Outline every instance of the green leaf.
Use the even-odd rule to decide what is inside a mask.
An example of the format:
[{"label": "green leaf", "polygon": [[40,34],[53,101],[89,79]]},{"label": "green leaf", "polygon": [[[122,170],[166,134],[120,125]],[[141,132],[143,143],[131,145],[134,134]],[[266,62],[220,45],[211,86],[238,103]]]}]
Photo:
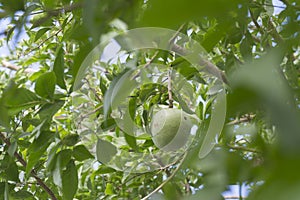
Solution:
[{"label": "green leaf", "polygon": [[265,0],[265,4],[264,9],[265,7],[266,12],[269,16],[273,16],[274,10],[273,1],[271,0]]},{"label": "green leaf", "polygon": [[40,30],[36,33],[34,41],[36,42],[39,38],[40,38],[49,30],[51,29],[49,28],[40,28],[42,29],[38,29]]},{"label": "green leaf", "polygon": [[78,177],[77,170],[75,164],[73,160],[71,160],[68,164],[66,168],[67,169],[63,171],[62,176],[62,186],[63,200],[73,200],[78,188]]},{"label": "green leaf", "polygon": [[185,1],[177,0],[166,0],[162,1],[158,0],[153,0],[149,2],[146,10],[141,21],[144,26],[166,27],[170,28],[174,28],[184,23],[193,19],[198,19],[202,17],[214,16],[215,17],[219,16],[222,14],[232,12],[238,7],[237,4],[240,1],[233,0],[229,0],[225,1],[221,0],[201,1],[197,1],[189,0]]},{"label": "green leaf", "polygon": [[33,194],[25,190],[22,190],[18,191],[14,193],[10,194],[13,199],[22,199],[20,200],[29,199],[34,199],[34,198]]},{"label": "green leaf", "polygon": [[60,108],[64,105],[65,101],[61,100],[58,100],[52,103],[48,103],[42,106],[38,113],[40,117],[41,120],[47,119],[51,120],[53,116],[54,115],[55,115]]},{"label": "green leaf", "polygon": [[52,98],[54,94],[56,82],[56,77],[54,72],[48,72],[44,74],[43,74],[37,79],[35,87],[35,92],[40,96],[46,98]]},{"label": "green leaf", "polygon": [[[14,115],[23,110],[23,109],[27,109],[41,103],[41,101],[36,94],[27,89],[23,88],[19,88],[15,85],[11,86],[10,86],[3,92],[1,103],[2,101],[2,106],[4,106],[4,115],[7,112],[8,115]],[[7,123],[7,119],[5,119],[4,123]]]},{"label": "green leaf", "polygon": [[24,0],[13,0],[9,1],[1,1],[1,3],[5,10],[6,9],[7,9],[12,12],[20,11],[24,11],[24,2],[25,4]]},{"label": "green leaf", "polygon": [[16,152],[17,148],[17,142],[15,141],[10,143],[12,144],[9,146],[7,151],[10,156],[13,157],[14,157],[14,153]]},{"label": "green leaf", "polygon": [[67,136],[63,138],[62,143],[63,144],[67,146],[74,146],[77,142],[78,144],[79,139],[79,135],[75,134],[71,134],[67,135]]},{"label": "green leaf", "polygon": [[126,69],[121,73],[112,81],[108,90],[105,95],[104,100],[104,116],[107,117],[109,111],[111,108],[115,109],[114,108],[119,105],[126,100],[126,99],[137,85],[136,81],[132,79],[132,75],[134,71],[129,69]]},{"label": "green leaf", "polygon": [[215,144],[215,142],[216,136],[220,135],[223,129],[225,121],[226,115],[226,93],[224,89],[219,93],[218,93],[215,99],[212,104],[212,106],[211,117],[209,126],[203,142],[200,148],[199,154],[199,158],[201,159],[208,155],[213,148]]},{"label": "green leaf", "polygon": [[84,145],[77,145],[79,146],[75,146],[73,150],[73,157],[78,161],[83,161],[87,159],[94,158],[94,157],[87,149]]},{"label": "green leaf", "polygon": [[96,174],[106,174],[115,172],[116,170],[110,167],[104,165],[100,165],[102,166],[99,166],[99,168],[96,172]]},{"label": "green leaf", "polygon": [[116,127],[116,123],[114,119],[113,118],[109,118],[105,120],[104,120],[100,126],[102,130],[102,131],[106,131],[111,129],[115,127]]},{"label": "green leaf", "polygon": [[104,140],[98,139],[96,148],[96,152],[97,160],[105,164],[112,160],[113,158],[117,153],[117,148],[112,144],[111,143]]},{"label": "green leaf", "polygon": [[113,189],[113,185],[111,183],[107,183],[106,186],[105,191],[105,195],[113,195],[114,193]]},{"label": "green leaf", "polygon": [[105,81],[102,77],[100,80],[100,89],[103,95],[106,93],[107,89],[105,82]]},{"label": "green leaf", "polygon": [[71,159],[72,154],[72,150],[68,149],[64,149],[60,151],[57,155],[57,159],[60,160],[60,167],[61,169],[65,168]]},{"label": "green leaf", "polygon": [[[73,85],[74,88],[70,90],[75,90],[79,89],[80,86],[79,86],[78,82],[81,81],[85,74],[86,70],[89,66],[82,66],[83,62],[84,62],[88,55],[91,51],[93,47],[91,44],[92,43],[86,43],[85,46],[81,46],[80,49],[76,55],[74,60],[74,64],[71,69],[73,79],[73,83],[78,85]],[[88,65],[90,61],[87,61]],[[78,73],[80,69],[80,73],[78,75]]]},{"label": "green leaf", "polygon": [[29,147],[27,153],[29,154],[28,158],[28,162],[26,168],[26,172],[29,176],[29,173],[33,168],[36,163],[40,160],[42,156],[45,152],[48,146],[49,146],[53,139],[55,134],[53,132],[47,131],[41,131],[39,136],[35,139]]},{"label": "green leaf", "polygon": [[138,149],[136,141],[136,138],[133,136],[126,133],[124,133],[125,139],[127,143],[132,149],[137,150]]},{"label": "green leaf", "polygon": [[9,126],[9,116],[8,111],[5,106],[0,104],[0,114],[1,112],[0,119],[0,125],[4,127],[9,128],[10,124]]},{"label": "green leaf", "polygon": [[64,52],[62,47],[63,46],[59,47],[56,53],[56,57],[53,65],[53,69],[52,69],[55,74],[57,79],[56,81],[58,86],[62,88],[62,89],[66,89],[66,87],[64,77],[65,72],[64,71],[65,67],[64,58]]},{"label": "green leaf", "polygon": [[6,155],[6,157],[2,160],[4,161],[8,162],[7,163],[5,171],[5,175],[7,180],[13,181],[15,182],[19,182],[19,176],[18,167],[16,163],[13,158],[9,157],[11,156]]}]

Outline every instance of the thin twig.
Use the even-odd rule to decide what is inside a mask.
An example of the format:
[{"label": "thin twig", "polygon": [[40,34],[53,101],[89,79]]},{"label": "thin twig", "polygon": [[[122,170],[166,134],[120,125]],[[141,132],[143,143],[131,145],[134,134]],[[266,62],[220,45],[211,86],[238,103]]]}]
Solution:
[{"label": "thin twig", "polygon": [[172,87],[172,68],[171,66],[168,72],[168,96],[169,104],[169,108],[173,108],[173,102]]},{"label": "thin twig", "polygon": [[59,30],[49,37],[44,40],[36,47],[28,51],[26,54],[30,54],[29,53],[34,51],[38,49],[47,42],[47,41],[56,36],[63,30],[61,29],[59,29]]},{"label": "thin twig", "polygon": [[252,20],[252,21],[257,29],[262,35],[263,33],[263,31],[261,27],[258,23],[254,16],[253,11],[252,13],[251,9],[249,9],[250,16]]},{"label": "thin twig", "polygon": [[147,199],[157,192],[164,187],[164,185],[170,181],[175,175],[182,165],[187,155],[187,153],[185,153],[182,159],[175,170],[173,172],[166,180],[155,189],[150,193],[146,196],[141,199],[141,200],[145,200]]},{"label": "thin twig", "polygon": [[[156,51],[154,54],[146,64],[144,64],[143,68],[148,68],[152,63],[157,56],[159,52],[160,51]],[[139,71],[135,76],[131,78],[131,80],[135,80],[139,75],[140,77],[141,71]]]},{"label": "thin twig", "polygon": [[253,115],[248,115],[250,116],[242,117],[240,118],[227,123],[226,125],[234,125],[246,122],[250,122],[252,120],[257,116]]},{"label": "thin twig", "polygon": [[61,8],[59,8],[51,10],[42,10],[34,12],[33,12],[27,15],[35,15],[45,13],[51,13],[52,16],[56,16],[61,13],[64,12],[70,12],[77,9],[82,8],[83,4],[81,3],[75,3],[68,5]]},{"label": "thin twig", "polygon": [[185,24],[186,23],[182,24],[176,32],[176,34],[174,34],[172,38],[169,40],[169,44],[172,45],[174,44],[175,40],[180,33],[180,32],[183,28],[185,25]]},{"label": "thin twig", "polygon": [[[221,70],[215,65],[209,61],[201,57],[201,55],[198,55],[198,63],[200,66],[204,66],[204,69],[209,73],[215,76],[224,83],[228,84],[228,81],[226,76],[224,72]],[[191,52],[180,46],[176,44],[172,44],[171,50],[175,52],[182,56],[186,56],[190,55],[195,52]]]},{"label": "thin twig", "polygon": [[[263,153],[260,151],[255,149],[242,146],[236,146],[228,144],[224,147],[231,148],[230,149],[243,151],[255,153]],[[225,146],[222,146],[223,147]]]},{"label": "thin twig", "polygon": [[[42,179],[39,178],[35,170],[33,169],[30,173],[36,180],[39,185],[48,193],[52,200],[57,200],[57,198],[51,189],[44,183]],[[14,155],[19,162],[26,168],[27,164],[27,163],[19,153],[15,152]],[[11,145],[10,140],[4,136],[4,134],[0,132],[0,137],[8,147]]]}]

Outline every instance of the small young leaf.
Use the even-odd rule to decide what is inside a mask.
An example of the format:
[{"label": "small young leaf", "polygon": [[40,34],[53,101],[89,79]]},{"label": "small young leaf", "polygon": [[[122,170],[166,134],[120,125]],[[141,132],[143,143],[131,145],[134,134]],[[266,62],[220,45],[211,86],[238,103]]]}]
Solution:
[{"label": "small young leaf", "polygon": [[113,195],[114,193],[113,189],[113,185],[110,183],[108,183],[106,184],[105,195]]}]

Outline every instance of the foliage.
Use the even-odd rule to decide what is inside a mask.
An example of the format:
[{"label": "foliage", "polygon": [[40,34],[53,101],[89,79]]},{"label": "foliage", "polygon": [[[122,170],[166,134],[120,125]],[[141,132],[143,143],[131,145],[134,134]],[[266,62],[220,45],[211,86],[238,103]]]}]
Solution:
[{"label": "foliage", "polygon": [[[1,57],[0,84],[0,136],[1,140],[0,169],[0,199],[145,199],[151,196],[156,199],[224,199],[223,192],[230,190],[231,185],[247,185],[249,199],[299,199],[300,136],[299,91],[299,53],[300,29],[299,16],[300,2],[292,0],[271,1],[267,0],[213,0],[209,1],[149,0],[119,0],[115,1],[103,0],[0,0],[0,18],[9,21],[9,25],[3,30],[1,43],[9,48],[9,55]],[[129,171],[139,164],[141,157],[130,157],[134,155],[149,155],[158,151],[147,132],[153,111],[160,107],[177,107],[200,118],[199,128],[188,150],[175,159],[169,158],[168,165],[163,165],[153,170],[139,172]],[[159,49],[137,49],[116,60],[98,60],[93,63],[100,71],[87,70],[87,76],[82,79],[85,85],[77,85],[83,74],[81,66],[88,64],[85,60],[99,43],[135,27],[168,27],[176,32],[189,36],[187,41],[181,41],[169,52]],[[133,120],[137,128],[142,128],[144,133],[137,135],[132,134],[133,126],[126,129],[116,120],[113,105],[121,105],[121,99],[128,99],[129,110],[124,120]],[[201,71],[185,59],[184,55],[193,45],[196,40],[205,50],[206,60],[199,64],[205,69]],[[158,82],[150,81],[137,87],[135,76],[145,77],[154,70],[153,64],[166,67],[157,68]],[[180,86],[185,93],[171,92],[168,83],[180,76],[188,83]],[[139,74],[135,74],[134,66],[145,66]],[[86,134],[100,129],[96,134]],[[90,106],[84,111],[84,104]],[[173,85],[182,83],[174,81]]]}]

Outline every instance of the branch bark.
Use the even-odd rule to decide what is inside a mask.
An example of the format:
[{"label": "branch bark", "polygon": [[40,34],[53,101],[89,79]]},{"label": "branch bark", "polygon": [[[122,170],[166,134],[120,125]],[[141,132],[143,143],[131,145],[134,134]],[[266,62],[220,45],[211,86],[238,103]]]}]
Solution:
[{"label": "branch bark", "polygon": [[[57,198],[52,190],[44,183],[42,179],[39,178],[35,170],[33,169],[30,174],[31,174],[31,176],[35,178],[38,184],[48,193],[52,200],[57,200]],[[17,160],[25,167],[27,166],[27,163],[19,153],[15,152],[14,155]],[[9,139],[5,137],[3,133],[0,132],[0,137],[3,142],[9,147],[11,144]]]},{"label": "branch bark", "polygon": [[[3,67],[7,68],[14,71],[17,71],[21,69],[22,68],[13,64],[3,60],[1,63]],[[30,68],[27,68],[23,71],[26,73],[32,73],[36,71]]]},{"label": "branch bark", "polygon": [[[206,60],[199,55],[198,56],[198,63],[200,66],[204,66],[204,70],[209,73],[215,76],[221,81],[224,83],[228,84],[228,81],[226,76],[225,73],[221,70],[214,64],[207,60]],[[190,52],[184,48],[176,44],[170,44],[171,46],[171,50],[181,55],[186,56],[190,55],[194,52]]]}]

